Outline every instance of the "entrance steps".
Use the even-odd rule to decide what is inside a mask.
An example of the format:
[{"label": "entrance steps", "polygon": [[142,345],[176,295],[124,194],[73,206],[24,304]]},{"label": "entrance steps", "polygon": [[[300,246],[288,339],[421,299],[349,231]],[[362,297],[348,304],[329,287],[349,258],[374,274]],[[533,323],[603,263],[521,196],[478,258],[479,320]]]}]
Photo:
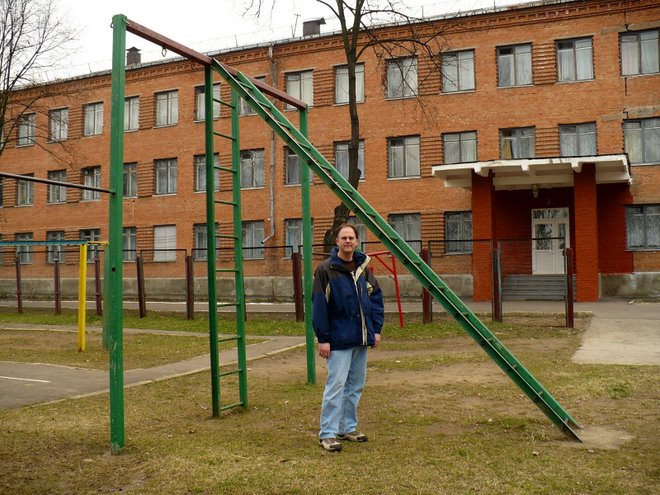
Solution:
[{"label": "entrance steps", "polygon": [[[565,296],[565,275],[508,275],[503,277],[502,286],[502,294],[503,300],[564,300]],[[574,295],[576,293],[575,288],[575,278],[573,278]]]}]

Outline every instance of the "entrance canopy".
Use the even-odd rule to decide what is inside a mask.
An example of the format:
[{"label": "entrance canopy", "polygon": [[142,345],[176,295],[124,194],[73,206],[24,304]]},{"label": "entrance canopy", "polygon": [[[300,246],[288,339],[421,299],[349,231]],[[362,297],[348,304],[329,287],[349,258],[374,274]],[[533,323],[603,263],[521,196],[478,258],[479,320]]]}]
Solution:
[{"label": "entrance canopy", "polygon": [[620,183],[631,183],[631,178],[629,161],[627,155],[623,154],[613,155],[590,156],[580,157],[556,157],[500,160],[433,166],[431,174],[444,180],[445,187],[457,187],[471,189],[473,172],[486,178],[492,170],[493,184],[496,190],[509,190],[564,187],[573,187],[574,174],[581,172],[584,164],[595,164],[595,178],[597,184]]}]

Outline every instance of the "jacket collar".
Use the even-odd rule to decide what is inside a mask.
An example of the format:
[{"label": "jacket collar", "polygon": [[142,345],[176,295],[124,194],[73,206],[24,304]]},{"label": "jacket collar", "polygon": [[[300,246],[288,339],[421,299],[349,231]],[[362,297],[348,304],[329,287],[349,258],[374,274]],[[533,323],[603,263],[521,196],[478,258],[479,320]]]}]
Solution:
[{"label": "jacket collar", "polygon": [[[360,251],[354,251],[353,255],[353,259],[356,264],[356,268],[364,270],[364,267],[370,262],[370,257],[364,253]],[[331,253],[331,264],[334,268],[339,267],[343,268],[343,264],[341,259],[339,258],[338,253],[339,250],[338,247],[334,247]]]}]

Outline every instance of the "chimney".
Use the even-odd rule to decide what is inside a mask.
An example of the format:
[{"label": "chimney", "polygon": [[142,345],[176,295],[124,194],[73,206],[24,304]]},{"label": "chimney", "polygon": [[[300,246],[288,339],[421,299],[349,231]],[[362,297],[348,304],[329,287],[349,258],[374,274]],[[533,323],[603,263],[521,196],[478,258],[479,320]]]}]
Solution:
[{"label": "chimney", "polygon": [[303,22],[303,36],[320,35],[320,26],[325,24],[324,18],[319,18],[310,20]]},{"label": "chimney", "polygon": [[132,47],[128,49],[127,50],[126,65],[128,66],[137,65],[141,63],[141,60],[140,49],[139,49],[135,47]]}]

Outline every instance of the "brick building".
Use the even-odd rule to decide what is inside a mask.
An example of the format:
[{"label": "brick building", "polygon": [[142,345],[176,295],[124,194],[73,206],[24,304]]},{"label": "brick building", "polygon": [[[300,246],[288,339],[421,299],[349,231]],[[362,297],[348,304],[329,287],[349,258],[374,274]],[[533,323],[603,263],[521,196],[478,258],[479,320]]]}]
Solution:
[{"label": "brick building", "polygon": [[[659,54],[660,8],[654,0],[597,0],[543,1],[440,18],[419,24],[418,29],[442,32],[443,50],[436,61],[402,52],[384,60],[367,50],[358,71],[363,165],[360,192],[412,245],[432,247],[434,269],[461,293],[487,300],[492,295],[491,248],[500,247],[503,276],[563,273],[562,247],[573,247],[578,301],[596,300],[603,295],[638,295],[658,291],[660,266],[660,83]],[[188,61],[179,60],[129,65],[126,77],[124,196],[124,246],[126,263],[143,252],[147,278],[172,280],[183,278],[183,252],[194,255],[196,277],[205,277],[205,229],[204,160],[203,69]],[[0,162],[0,171],[103,187],[108,185],[110,73],[102,72],[64,80],[12,94],[18,132],[8,137]],[[256,297],[283,296],[276,281],[290,278],[289,253],[301,243],[300,163],[246,105],[240,117],[245,274]],[[309,139],[339,169],[346,167],[349,134],[345,63],[340,36],[328,33],[209,54],[310,104]],[[0,214],[1,240],[107,239],[108,201],[104,194],[3,178]],[[320,243],[338,201],[323,184],[315,180],[311,188],[315,243]],[[23,279],[47,279],[55,248],[43,253],[23,248],[19,256]],[[4,248],[0,278],[13,285],[13,250]],[[229,132],[229,110],[219,105],[214,110],[217,130]],[[219,174],[217,197],[230,198],[229,178]],[[229,146],[218,137],[219,164],[231,162]],[[75,278],[74,256],[67,253],[62,273]],[[365,232],[366,251],[380,249],[377,239]],[[42,96],[29,112],[21,111],[21,103]],[[231,219],[218,218],[220,232],[231,230]],[[229,88],[218,81],[217,92],[228,101]],[[219,250],[219,262],[230,262],[230,251]],[[283,110],[296,123],[297,112]],[[393,32],[406,26],[382,27]]]}]

